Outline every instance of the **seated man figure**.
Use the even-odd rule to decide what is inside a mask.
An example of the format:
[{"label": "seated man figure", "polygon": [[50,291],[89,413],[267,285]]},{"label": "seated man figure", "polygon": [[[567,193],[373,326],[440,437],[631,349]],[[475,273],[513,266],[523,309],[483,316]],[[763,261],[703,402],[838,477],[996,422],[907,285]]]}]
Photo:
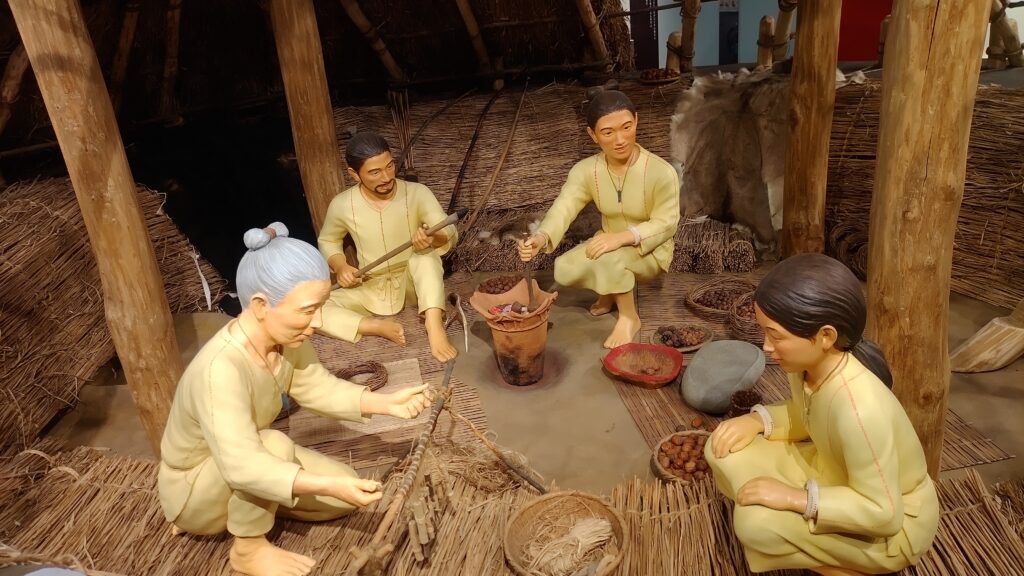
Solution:
[{"label": "seated man figure", "polygon": [[626,95],[617,91],[603,91],[590,101],[587,110],[588,134],[602,151],[573,165],[560,193],[540,224],[538,232],[528,239],[519,241],[520,258],[528,262],[543,249],[550,253],[557,247],[570,225],[588,203],[593,202],[602,215],[602,229],[586,243],[577,246],[555,260],[554,279],[561,285],[587,288],[600,295],[589,311],[597,317],[618,308],[619,316],[611,335],[604,341],[604,347],[612,348],[631,342],[641,328],[634,298],[635,281],[647,281],[668,270],[673,256],[673,240],[679,221],[679,182],[676,170],[667,162],[636,144],[637,115],[635,107]]},{"label": "seated man figure", "polygon": [[[386,317],[399,313],[408,302],[417,301],[419,313],[425,315],[425,326],[432,354],[440,363],[455,358],[457,351],[449,341],[444,328],[445,294],[441,257],[457,242],[457,233],[453,224],[428,236],[424,230],[443,221],[447,216],[430,190],[421,184],[395,178],[396,167],[387,140],[374,132],[360,132],[350,139],[345,152],[349,175],[358,183],[333,198],[318,238],[319,249],[335,274],[340,288],[333,291],[323,310],[321,333],[354,343],[366,335],[381,336],[399,344],[405,344],[404,329],[399,323]],[[393,257],[361,277],[356,275],[358,268],[349,265],[342,250],[342,241],[349,234],[354,242],[360,268],[412,239],[413,247]]]}]

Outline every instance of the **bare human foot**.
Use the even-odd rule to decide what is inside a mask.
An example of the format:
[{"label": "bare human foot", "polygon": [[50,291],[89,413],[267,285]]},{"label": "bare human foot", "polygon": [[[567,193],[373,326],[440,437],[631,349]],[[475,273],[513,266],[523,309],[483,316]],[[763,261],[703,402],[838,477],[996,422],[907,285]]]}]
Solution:
[{"label": "bare human foot", "polygon": [[172,536],[177,536],[185,533],[184,532],[184,531],[174,524],[171,524],[171,532]]},{"label": "bare human foot", "polygon": [[601,316],[610,312],[614,307],[614,295],[608,294],[600,295],[596,301],[590,306],[590,314],[593,316]]},{"label": "bare human foot", "polygon": [[640,330],[641,326],[641,322],[638,316],[626,314],[620,310],[619,316],[615,326],[612,332],[603,344],[604,348],[610,349],[632,342],[634,338]]},{"label": "bare human foot", "polygon": [[440,362],[443,363],[455,358],[457,355],[457,349],[450,343],[443,325],[443,310],[436,308],[430,308],[425,311],[425,326],[432,355]]},{"label": "bare human foot", "polygon": [[362,319],[359,324],[358,329],[359,334],[363,336],[377,336],[382,337],[402,346],[406,344],[404,329],[401,324],[392,320],[368,317]]},{"label": "bare human foot", "polygon": [[306,556],[286,551],[269,543],[264,536],[243,538],[235,537],[229,556],[232,569],[243,574],[251,576],[304,576],[311,571],[316,561]]}]

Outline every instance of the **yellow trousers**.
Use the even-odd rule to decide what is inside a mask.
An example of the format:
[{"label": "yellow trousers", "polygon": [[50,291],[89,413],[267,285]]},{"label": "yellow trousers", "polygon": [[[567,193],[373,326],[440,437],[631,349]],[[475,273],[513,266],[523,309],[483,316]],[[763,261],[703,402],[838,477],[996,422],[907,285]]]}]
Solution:
[{"label": "yellow trousers", "polygon": [[555,259],[554,278],[561,286],[579,287],[591,290],[601,295],[626,293],[633,289],[637,281],[646,282],[655,278],[663,271],[652,254],[642,255],[635,246],[627,246],[604,254],[594,261],[586,257],[586,243],[582,243]]},{"label": "yellow trousers", "polygon": [[[295,507],[287,508],[233,489],[226,483],[215,462],[210,457],[200,468],[185,506],[174,522],[175,526],[188,533],[202,535],[218,534],[226,530],[236,537],[255,537],[268,533],[274,525],[276,516],[315,522],[336,519],[355,510],[354,506],[332,497],[307,495],[299,497]],[[299,463],[304,470],[317,475],[356,477],[356,473],[352,468],[319,453],[296,445],[288,436],[277,430],[267,429],[259,432],[260,439],[267,451],[283,460]]]},{"label": "yellow trousers", "polygon": [[436,250],[432,250],[427,253],[411,255],[406,267],[392,266],[389,273],[372,276],[361,285],[351,288],[339,288],[333,291],[323,308],[323,325],[318,331],[326,335],[353,343],[360,339],[358,328],[360,321],[368,315],[391,316],[401,312],[405,305],[417,302],[420,315],[430,308],[446,309],[442,261]]}]

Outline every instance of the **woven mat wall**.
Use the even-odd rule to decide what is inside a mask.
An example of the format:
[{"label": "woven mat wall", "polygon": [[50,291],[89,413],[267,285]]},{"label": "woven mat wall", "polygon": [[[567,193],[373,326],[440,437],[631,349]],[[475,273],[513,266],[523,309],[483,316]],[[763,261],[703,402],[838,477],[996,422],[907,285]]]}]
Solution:
[{"label": "woven mat wall", "polygon": [[[74,191],[68,178],[59,178],[14,184],[0,193],[0,348],[0,456],[32,444],[38,434],[58,413],[76,406],[78,391],[115,353],[106,324],[99,273]],[[162,211],[163,197],[140,185],[137,196],[154,249],[171,312],[190,312],[208,309],[203,279],[208,283],[210,303],[215,306],[225,292],[226,281],[207,263]]]},{"label": "woven mat wall", "polygon": [[[158,505],[155,483],[157,465],[81,448],[51,458],[42,452],[21,454],[0,469],[0,539],[10,548],[0,548],[0,567],[20,562],[47,561],[131,576],[146,574],[202,576],[228,576],[229,536],[172,536]],[[731,504],[715,491],[710,480],[685,487],[635,480],[616,485],[609,501],[621,511],[633,535],[617,575],[746,576],[750,574],[731,528]],[[935,544],[919,565],[901,573],[908,576],[997,575],[1024,574],[1024,545],[974,470],[963,478],[940,481],[941,521]],[[495,494],[483,492],[456,480],[452,507],[443,514],[437,528],[437,543],[431,563],[418,564],[406,544],[399,545],[387,575],[508,575],[500,541],[510,514],[535,496],[522,488]],[[338,521],[315,524],[281,520],[268,536],[274,544],[318,559],[313,575],[342,574],[349,563],[349,548],[367,543],[398,483],[393,478],[385,483],[385,499],[358,513]],[[773,574],[795,576],[802,572],[786,571]]]}]

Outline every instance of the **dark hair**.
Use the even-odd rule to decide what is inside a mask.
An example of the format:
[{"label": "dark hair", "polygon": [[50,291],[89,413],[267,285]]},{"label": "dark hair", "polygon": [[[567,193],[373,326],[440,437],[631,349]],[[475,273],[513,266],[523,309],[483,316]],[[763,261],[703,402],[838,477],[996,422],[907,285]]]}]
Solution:
[{"label": "dark hair", "polygon": [[755,302],[764,314],[796,336],[810,338],[816,335],[822,326],[831,325],[837,332],[836,348],[850,352],[888,387],[892,388],[893,378],[883,353],[875,344],[863,338],[867,312],[866,301],[859,281],[843,263],[822,254],[810,253],[793,255],[774,266],[760,283],[754,294]]},{"label": "dark hair", "polygon": [[621,91],[602,89],[590,99],[586,109],[586,119],[589,128],[594,129],[599,119],[609,114],[622,110],[628,111],[632,114],[636,115],[636,108],[628,96]]},{"label": "dark hair", "polygon": [[359,132],[352,136],[347,145],[345,151],[345,160],[349,167],[358,172],[364,163],[368,159],[386,152],[391,152],[390,147],[387,141],[377,133],[367,131],[365,132]]}]

